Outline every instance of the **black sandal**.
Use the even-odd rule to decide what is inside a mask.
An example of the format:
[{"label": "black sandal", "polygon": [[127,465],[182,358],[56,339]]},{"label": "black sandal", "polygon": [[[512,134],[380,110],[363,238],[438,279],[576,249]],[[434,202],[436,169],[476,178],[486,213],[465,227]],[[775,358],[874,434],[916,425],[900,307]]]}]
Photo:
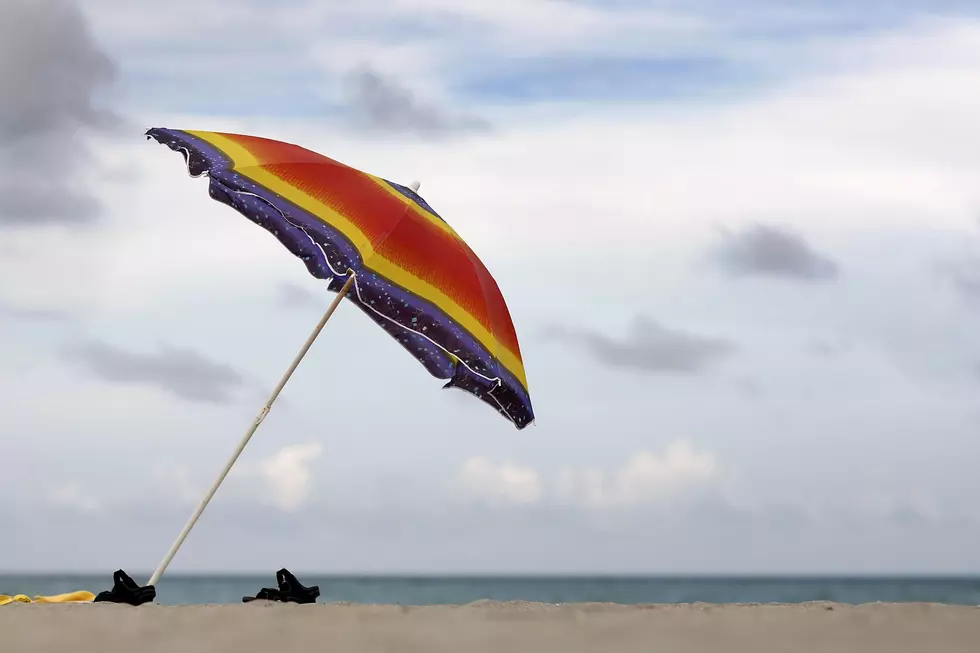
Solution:
[{"label": "black sandal", "polygon": [[115,572],[113,576],[114,582],[112,589],[101,592],[94,598],[94,602],[100,602],[123,603],[135,606],[154,601],[156,594],[155,586],[150,585],[141,587],[121,569]]},{"label": "black sandal", "polygon": [[315,585],[309,587],[303,586],[291,572],[284,568],[275,573],[279,589],[263,588],[253,597],[247,596],[242,599],[243,603],[257,600],[266,600],[302,604],[315,603],[320,594],[319,586]]}]

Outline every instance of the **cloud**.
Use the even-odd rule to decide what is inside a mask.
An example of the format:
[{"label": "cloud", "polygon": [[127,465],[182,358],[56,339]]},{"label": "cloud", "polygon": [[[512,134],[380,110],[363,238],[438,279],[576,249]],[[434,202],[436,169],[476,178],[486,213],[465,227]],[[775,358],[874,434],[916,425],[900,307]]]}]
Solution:
[{"label": "cloud", "polygon": [[714,258],[720,267],[735,276],[756,275],[781,277],[812,281],[836,279],[839,273],[838,264],[828,257],[815,251],[794,229],[774,225],[755,224],[744,227],[740,232],[721,231],[722,242],[714,252]]},{"label": "cloud", "polygon": [[813,338],[806,346],[807,351],[817,357],[826,359],[837,358],[849,351],[852,345],[849,341],[842,339]]},{"label": "cloud", "polygon": [[314,305],[317,299],[317,295],[306,288],[297,284],[289,282],[284,282],[279,285],[277,289],[277,300],[280,305],[291,308]]},{"label": "cloud", "polygon": [[30,322],[63,322],[71,320],[71,316],[68,312],[57,309],[23,306],[0,302],[0,318],[9,318],[14,320]]},{"label": "cloud", "polygon": [[596,510],[672,505],[702,496],[707,491],[719,488],[722,470],[718,460],[711,452],[698,450],[687,440],[679,440],[668,445],[662,453],[643,451],[635,453],[620,468],[610,471],[589,467],[565,468],[545,478],[534,467],[507,462],[497,462],[485,457],[474,457],[467,459],[456,476],[453,488],[472,498],[491,506],[533,506]]},{"label": "cloud", "polygon": [[182,399],[190,401],[220,404],[232,402],[233,392],[243,384],[244,378],[238,371],[226,364],[214,362],[190,349],[161,345],[156,353],[149,354],[132,352],[97,341],[75,343],[64,351],[65,358],[98,378],[112,383],[144,385],[154,387]]},{"label": "cloud", "polygon": [[93,39],[82,13],[72,2],[53,0],[5,0],[0,6],[0,167],[4,172],[0,179],[0,226],[88,222],[96,216],[100,206],[78,173],[91,158],[83,137],[85,131],[102,129],[115,124],[116,116],[96,105],[97,94],[111,86],[116,76],[116,65]]},{"label": "cloud", "polygon": [[285,512],[294,512],[303,506],[309,498],[313,487],[310,464],[322,454],[322,446],[316,442],[299,445],[292,445],[284,447],[278,452],[260,463],[257,468],[258,473],[265,483],[265,493],[262,501]]},{"label": "cloud", "polygon": [[943,261],[938,266],[940,270],[952,284],[954,288],[965,302],[971,305],[980,307],[980,258],[974,256],[962,258],[955,261]]},{"label": "cloud", "polygon": [[753,377],[745,375],[741,375],[732,380],[732,386],[738,393],[744,397],[751,399],[757,399],[766,395],[766,390],[759,380]]},{"label": "cloud", "polygon": [[715,487],[719,481],[721,468],[713,453],[698,451],[689,441],[679,440],[668,445],[662,454],[641,451],[633,455],[624,466],[610,473],[596,469],[566,470],[559,477],[559,493],[564,498],[589,509],[601,509],[655,505],[665,505],[694,498],[707,489]]},{"label": "cloud", "polygon": [[351,123],[366,130],[381,133],[411,134],[427,137],[435,137],[458,133],[487,130],[490,124],[479,118],[452,114],[435,105],[418,99],[412,91],[394,79],[386,77],[369,68],[361,68],[348,74],[346,78],[346,92],[347,110]]},{"label": "cloud", "polygon": [[632,323],[625,339],[617,340],[599,332],[581,329],[575,330],[565,327],[557,327],[551,330],[551,337],[573,343],[586,349],[596,360],[609,367],[635,370],[652,373],[679,374],[694,374],[704,372],[713,364],[735,351],[734,343],[726,339],[702,336],[682,331],[667,328],[655,321],[639,316]]},{"label": "cloud", "polygon": [[495,506],[504,505],[530,505],[538,503],[542,496],[542,490],[537,471],[532,468],[519,466],[509,463],[496,463],[484,457],[475,457],[467,460],[457,475],[456,484],[465,493],[471,497]]}]

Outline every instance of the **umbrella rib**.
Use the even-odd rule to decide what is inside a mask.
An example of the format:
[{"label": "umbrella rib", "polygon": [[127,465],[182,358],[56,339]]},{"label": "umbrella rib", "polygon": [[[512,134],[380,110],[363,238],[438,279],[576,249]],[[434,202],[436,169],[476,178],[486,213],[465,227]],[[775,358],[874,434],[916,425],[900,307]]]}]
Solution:
[{"label": "umbrella rib", "polygon": [[[424,333],[410,328],[389,317],[372,306],[362,298],[359,285],[355,276],[354,283],[354,290],[360,304],[382,318],[407,331],[421,337],[431,343],[436,347],[454,358],[475,376],[495,384],[493,389],[486,391],[509,419],[513,419],[496,397],[492,394],[494,389],[501,387],[502,381],[499,375],[492,377],[487,376],[474,369],[460,358]],[[232,192],[255,197],[278,212],[285,221],[295,228],[301,231],[310,241],[314,245],[319,248],[324,257],[327,266],[336,277],[341,275],[334,269],[322,245],[308,233],[304,226],[293,221],[287,213],[261,196],[251,192],[234,189],[227,189]],[[491,359],[495,358],[490,354]]]}]

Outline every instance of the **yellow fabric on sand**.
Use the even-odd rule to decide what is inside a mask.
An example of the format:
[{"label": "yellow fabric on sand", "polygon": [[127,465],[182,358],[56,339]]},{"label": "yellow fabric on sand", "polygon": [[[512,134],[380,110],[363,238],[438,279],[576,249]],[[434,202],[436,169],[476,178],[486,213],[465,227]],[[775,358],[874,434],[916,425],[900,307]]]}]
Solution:
[{"label": "yellow fabric on sand", "polygon": [[92,592],[81,590],[55,595],[46,596],[40,595],[36,595],[33,600],[25,594],[10,595],[0,594],[0,606],[11,604],[16,602],[23,603],[81,603],[92,602],[96,596]]},{"label": "yellow fabric on sand", "polygon": [[0,594],[0,606],[9,604],[17,602],[26,603],[31,603],[31,599],[27,596],[23,594],[11,595]]},{"label": "yellow fabric on sand", "polygon": [[55,595],[47,596],[34,596],[34,603],[58,603],[81,602],[92,602],[96,596],[92,592],[82,590]]}]

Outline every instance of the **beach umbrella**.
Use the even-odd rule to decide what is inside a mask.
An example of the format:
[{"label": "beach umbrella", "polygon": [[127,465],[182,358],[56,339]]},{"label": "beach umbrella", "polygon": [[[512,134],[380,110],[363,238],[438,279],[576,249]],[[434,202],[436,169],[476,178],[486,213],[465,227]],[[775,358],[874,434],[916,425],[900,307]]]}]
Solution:
[{"label": "beach umbrella", "polygon": [[520,430],[534,420],[520,348],[509,310],[493,277],[470,247],[418,193],[419,183],[406,186],[366,173],[298,145],[256,136],[216,132],[154,128],[145,135],[182,154],[191,177],[207,176],[211,198],[230,206],[274,235],[291,253],[303,261],[310,275],[323,280],[336,296],[148,583],[154,586],[327,321],[345,297],[409,351],[433,376],[447,380],[443,387],[464,390],[488,404]]}]

